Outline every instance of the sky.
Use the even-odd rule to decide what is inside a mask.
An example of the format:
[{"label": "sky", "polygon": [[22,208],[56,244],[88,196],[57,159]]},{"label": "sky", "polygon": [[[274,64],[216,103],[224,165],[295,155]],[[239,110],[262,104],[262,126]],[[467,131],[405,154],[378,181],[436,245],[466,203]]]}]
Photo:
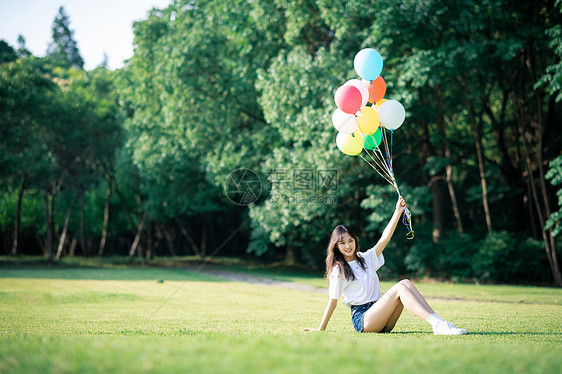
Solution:
[{"label": "sky", "polygon": [[172,0],[0,0],[0,37],[16,50],[18,35],[23,35],[26,40],[26,47],[33,55],[41,57],[45,55],[47,48],[52,39],[51,32],[53,21],[57,14],[60,6],[64,7],[70,20],[70,29],[74,31],[74,38],[77,42],[80,53],[85,62],[84,69],[91,70],[102,64],[104,52],[108,55],[108,67],[113,70],[122,67],[124,61],[133,55],[133,31],[132,26],[134,21],[145,19],[152,8],[166,8]]}]

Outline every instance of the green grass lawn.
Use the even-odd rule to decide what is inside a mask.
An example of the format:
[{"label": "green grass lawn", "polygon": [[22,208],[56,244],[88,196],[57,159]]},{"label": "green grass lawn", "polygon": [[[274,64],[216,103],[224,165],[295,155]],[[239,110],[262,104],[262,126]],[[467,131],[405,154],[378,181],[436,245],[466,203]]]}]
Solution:
[{"label": "green grass lawn", "polygon": [[[0,373],[107,373],[111,372],[214,373],[294,373],[356,372],[491,373],[505,372],[562,373],[562,290],[553,288],[429,283],[416,284],[440,315],[469,330],[470,335],[458,337],[434,336],[426,322],[406,312],[392,334],[358,334],[351,327],[348,309],[340,303],[326,331],[321,333],[302,333],[304,327],[315,327],[319,324],[327,299],[325,294],[227,281],[180,269],[108,267],[4,267],[0,268]],[[259,274],[326,287],[326,281],[318,277],[276,274],[263,271]]]}]

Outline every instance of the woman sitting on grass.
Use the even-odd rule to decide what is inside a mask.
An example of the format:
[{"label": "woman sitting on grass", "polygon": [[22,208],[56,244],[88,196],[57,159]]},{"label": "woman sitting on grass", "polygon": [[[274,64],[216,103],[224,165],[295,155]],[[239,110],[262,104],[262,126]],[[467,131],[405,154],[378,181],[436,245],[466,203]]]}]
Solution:
[{"label": "woman sitting on grass", "polygon": [[351,318],[354,328],[359,332],[390,332],[394,327],[404,308],[431,324],[434,335],[459,335],[468,334],[467,330],[458,328],[452,323],[444,320],[436,314],[410,280],[405,279],[394,285],[381,297],[378,277],[376,272],[384,263],[383,251],[390,240],[404,210],[405,204],[403,197],[399,197],[394,213],[377,244],[369,250],[363,253],[359,253],[359,242],[357,236],[349,227],[342,225],[337,226],[332,233],[327,251],[326,266],[326,277],[329,281],[329,301],[326,307],[319,329],[308,328],[304,331],[324,331],[336,307],[340,296],[344,296],[344,304],[351,308]]}]

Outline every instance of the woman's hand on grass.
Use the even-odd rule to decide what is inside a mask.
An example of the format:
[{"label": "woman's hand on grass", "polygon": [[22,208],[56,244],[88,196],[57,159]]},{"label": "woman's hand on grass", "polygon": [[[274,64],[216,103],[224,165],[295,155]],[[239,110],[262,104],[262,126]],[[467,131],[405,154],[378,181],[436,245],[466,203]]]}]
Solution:
[{"label": "woman's hand on grass", "polygon": [[321,331],[320,329],[316,328],[306,328],[302,330],[305,332],[314,331]]}]

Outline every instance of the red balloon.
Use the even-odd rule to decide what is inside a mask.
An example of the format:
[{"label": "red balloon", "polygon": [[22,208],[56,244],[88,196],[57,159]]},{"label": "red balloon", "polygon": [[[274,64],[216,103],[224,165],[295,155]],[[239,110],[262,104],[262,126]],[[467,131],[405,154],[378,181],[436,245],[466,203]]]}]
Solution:
[{"label": "red balloon", "polygon": [[361,108],[362,100],[361,91],[360,93],[359,89],[351,85],[343,85],[336,90],[334,99],[339,109],[346,113],[350,114],[354,114]]}]

